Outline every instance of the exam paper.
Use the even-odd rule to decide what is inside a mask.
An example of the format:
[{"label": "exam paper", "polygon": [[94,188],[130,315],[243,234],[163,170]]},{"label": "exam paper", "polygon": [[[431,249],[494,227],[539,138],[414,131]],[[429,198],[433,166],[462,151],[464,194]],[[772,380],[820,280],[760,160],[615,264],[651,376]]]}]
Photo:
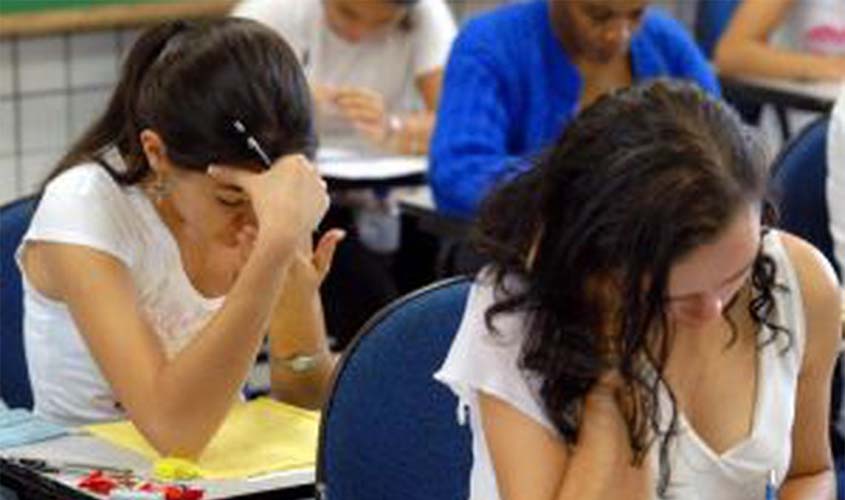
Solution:
[{"label": "exam paper", "polygon": [[[250,402],[237,404],[224,422],[221,428],[196,462],[204,479],[241,479],[274,472],[314,467],[316,460],[319,420],[319,413],[305,410],[265,398],[261,398]],[[163,458],[146,441],[130,421],[91,425],[85,428],[90,432],[116,445],[131,449],[153,461]]]}]

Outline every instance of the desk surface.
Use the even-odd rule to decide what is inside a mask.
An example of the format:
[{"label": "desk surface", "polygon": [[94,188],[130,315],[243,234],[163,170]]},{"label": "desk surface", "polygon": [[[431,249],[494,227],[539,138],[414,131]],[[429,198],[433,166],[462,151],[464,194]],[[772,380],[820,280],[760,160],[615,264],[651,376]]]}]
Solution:
[{"label": "desk surface", "polygon": [[414,186],[424,184],[428,167],[427,157],[421,156],[358,156],[353,153],[336,150],[321,150],[318,154],[316,163],[321,175],[334,187],[345,187]]},{"label": "desk surface", "polygon": [[726,92],[736,91],[743,97],[757,102],[777,104],[798,109],[821,112],[829,111],[845,85],[845,81],[841,82],[805,82],[794,80],[751,77],[728,77],[722,76],[721,80]]},{"label": "desk surface", "polygon": [[[79,463],[130,468],[137,472],[140,477],[149,477],[151,473],[151,462],[138,454],[113,445],[92,435],[78,434],[30,445],[6,449],[0,452],[4,458],[36,458],[55,463]],[[300,470],[282,472],[243,480],[200,480],[189,483],[205,489],[205,498],[210,500],[230,498],[266,492],[276,492],[311,485],[315,482],[315,470],[311,468]],[[76,490],[75,485],[78,476],[68,475],[50,476],[64,485]]]}]

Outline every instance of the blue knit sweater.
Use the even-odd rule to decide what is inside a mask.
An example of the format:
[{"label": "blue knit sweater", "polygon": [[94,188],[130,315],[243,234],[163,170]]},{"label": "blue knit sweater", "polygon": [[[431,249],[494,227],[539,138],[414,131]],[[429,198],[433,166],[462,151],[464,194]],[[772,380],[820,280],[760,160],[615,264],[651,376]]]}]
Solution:
[{"label": "blue knit sweater", "polygon": [[[577,112],[583,83],[579,73],[553,32],[549,17],[547,0],[536,0],[532,2],[506,7],[477,18],[467,24],[454,43],[446,71],[435,133],[432,140],[430,178],[438,209],[448,215],[470,217],[494,184],[512,176],[528,163],[519,159],[539,151],[554,140]],[[683,26],[660,10],[651,7],[644,16],[641,27],[632,39],[630,51],[635,82],[661,76],[670,76],[694,81],[712,94],[720,94],[717,79],[709,64]]]}]

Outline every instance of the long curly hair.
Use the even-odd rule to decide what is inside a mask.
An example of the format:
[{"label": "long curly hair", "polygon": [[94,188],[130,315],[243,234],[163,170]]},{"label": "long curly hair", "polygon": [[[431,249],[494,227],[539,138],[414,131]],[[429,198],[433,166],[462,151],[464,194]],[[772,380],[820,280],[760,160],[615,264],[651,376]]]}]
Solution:
[{"label": "long curly hair", "polygon": [[[658,494],[664,495],[669,483],[668,449],[677,427],[677,400],[663,377],[671,343],[666,307],[668,280],[672,265],[696,248],[717,238],[741,208],[751,203],[762,204],[763,232],[776,216],[767,199],[767,158],[760,143],[730,108],[690,84],[656,81],[603,97],[577,117],[550,149],[536,159],[535,165],[495,191],[483,204],[474,236],[476,247],[491,260],[497,301],[486,311],[487,326],[495,336],[494,317],[511,312],[525,313],[527,333],[521,349],[520,368],[541,377],[540,395],[547,413],[568,445],[576,444],[584,399],[602,373],[613,367],[622,375],[624,403],[622,407],[635,463],[641,463],[653,443],[659,446],[660,468],[657,484]],[[776,263],[761,251],[753,264],[750,283],[753,292],[748,313],[758,325],[769,325],[767,338],[757,339],[760,346],[783,334],[791,346],[791,332],[773,323]],[[663,386],[668,392],[672,416],[668,426],[660,420],[659,392]],[[612,281],[617,295],[613,301],[623,312],[622,319],[611,313],[606,299],[607,283]],[[607,330],[614,333],[611,350],[607,344]],[[737,329],[731,323],[733,343]]]}]

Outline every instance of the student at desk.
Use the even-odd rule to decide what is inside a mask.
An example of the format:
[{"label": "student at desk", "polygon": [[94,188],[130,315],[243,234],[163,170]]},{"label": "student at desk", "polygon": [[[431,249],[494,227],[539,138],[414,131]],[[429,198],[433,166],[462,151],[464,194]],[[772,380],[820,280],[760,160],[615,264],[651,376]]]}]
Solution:
[{"label": "student at desk", "polygon": [[193,457],[204,448],[234,403],[268,331],[273,393],[282,400],[305,407],[319,407],[334,363],[327,348],[318,290],[343,232],[327,231],[312,252],[311,235],[328,207],[327,187],[306,157],[314,148],[308,85],[293,52],[276,33],[252,20],[229,19],[206,23],[168,22],[144,32],[131,49],[107,109],[67,153],[50,176],[18,255],[25,281],[25,346],[37,414],[69,426],[128,417],[161,454]]},{"label": "student at desk", "polygon": [[493,263],[478,276],[470,292],[462,323],[438,377],[459,396],[459,419],[468,416],[473,436],[474,461],[470,483],[472,500],[650,499],[654,498],[762,500],[773,470],[781,500],[833,500],[835,488],[827,431],[831,376],[839,338],[839,294],[831,265],[810,244],[766,226],[771,214],[764,199],[768,177],[765,154],[733,111],[691,86],[657,82],[606,96],[579,115],[538,164],[495,192],[482,206],[477,242]]},{"label": "student at desk", "polygon": [[720,92],[716,78],[704,56],[682,25],[658,9],[649,8],[647,0],[579,0],[567,1],[536,0],[505,7],[470,21],[462,30],[450,55],[431,153],[430,178],[438,209],[449,215],[469,218],[474,214],[480,201],[495,184],[513,176],[527,164],[523,159],[547,146],[577,113],[601,95],[634,82],[661,76],[692,80],[714,94]]},{"label": "student at desk", "polygon": [[[235,9],[232,15],[254,19],[264,23],[281,33],[300,55],[311,83],[318,114],[321,142],[328,146],[356,146],[360,140],[343,136],[345,132],[358,132],[375,147],[402,154],[424,154],[427,150],[441,89],[443,70],[456,30],[450,11],[443,0],[242,0]],[[422,109],[415,109],[415,101],[422,100]]]},{"label": "student at desk", "polygon": [[[323,151],[334,149],[360,157],[389,154],[418,155],[426,153],[440,95],[443,69],[457,28],[444,0],[243,0],[234,8],[233,15],[263,22],[281,34],[292,46],[301,59],[310,82],[315,103],[317,129]],[[369,190],[332,192],[334,204],[325,221],[333,226],[349,229],[349,238],[337,254],[333,273],[322,288],[328,324],[336,349],[342,349],[371,315],[398,296],[405,276],[414,275],[417,270],[399,269],[407,259],[418,269],[418,263],[433,258],[412,249],[425,247],[411,231],[403,234],[397,205],[388,192]],[[406,244],[401,253],[399,247],[404,238]]]},{"label": "student at desk", "polygon": [[818,81],[827,80],[845,80],[845,3],[841,0],[742,0],[726,31],[717,45],[714,60],[720,72],[726,75],[770,77]]}]

